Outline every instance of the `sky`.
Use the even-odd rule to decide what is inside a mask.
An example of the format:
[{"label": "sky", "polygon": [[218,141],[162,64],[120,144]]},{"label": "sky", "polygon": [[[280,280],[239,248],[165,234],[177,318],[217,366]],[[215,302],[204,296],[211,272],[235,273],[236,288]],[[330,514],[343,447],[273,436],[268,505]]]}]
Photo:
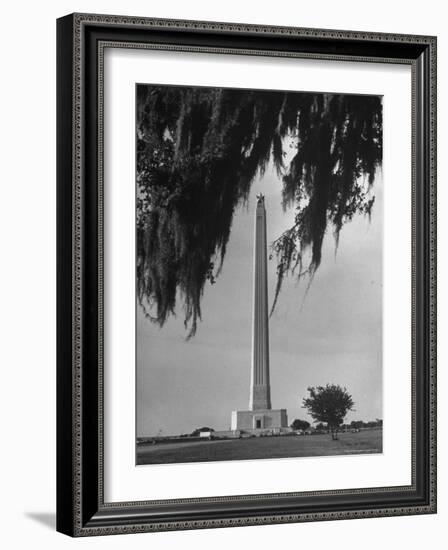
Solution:
[{"label": "sky", "polygon": [[[162,328],[144,317],[141,309],[137,304],[137,371],[136,382],[137,436],[172,435],[191,432],[198,427],[207,426],[217,430],[230,430],[231,410],[248,410],[251,360],[254,225],[256,195],[261,192],[265,195],[268,245],[293,223],[294,209],[283,212],[281,204],[281,181],[270,165],[263,176],[254,181],[247,206],[240,206],[235,214],[222,272],[214,285],[206,285],[201,306],[202,318],[195,336],[187,342],[180,299],[176,317],[168,320]],[[270,368],[272,409],[287,408],[288,424],[297,418],[313,421],[302,406],[308,387],[333,383],[346,387],[355,402],[354,409],[346,416],[346,421],[382,419],[382,180],[380,172],[374,182],[375,202],[370,220],[360,214],[342,228],[337,252],[331,227],[327,229],[322,251],[322,261],[309,287],[308,280],[289,277],[284,281],[276,309],[269,320],[270,342]],[[276,281],[276,258],[268,262],[269,305],[273,300]]]}]

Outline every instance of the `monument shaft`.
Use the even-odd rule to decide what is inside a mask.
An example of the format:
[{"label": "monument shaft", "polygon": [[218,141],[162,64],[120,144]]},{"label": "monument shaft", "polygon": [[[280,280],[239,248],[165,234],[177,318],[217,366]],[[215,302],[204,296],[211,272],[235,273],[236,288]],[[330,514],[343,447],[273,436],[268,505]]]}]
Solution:
[{"label": "monument shaft", "polygon": [[287,409],[271,409],[270,382],[269,347],[267,265],[266,211],[264,197],[260,193],[257,197],[257,203],[255,215],[254,275],[253,319],[251,376],[249,410],[233,410],[231,418],[231,428],[240,438],[245,432],[257,435],[267,435],[280,434],[288,430]]},{"label": "monument shaft", "polygon": [[255,215],[254,275],[253,320],[253,328],[251,378],[249,410],[271,410],[269,359],[269,335],[268,314],[267,259],[266,216],[264,197],[259,194]]}]

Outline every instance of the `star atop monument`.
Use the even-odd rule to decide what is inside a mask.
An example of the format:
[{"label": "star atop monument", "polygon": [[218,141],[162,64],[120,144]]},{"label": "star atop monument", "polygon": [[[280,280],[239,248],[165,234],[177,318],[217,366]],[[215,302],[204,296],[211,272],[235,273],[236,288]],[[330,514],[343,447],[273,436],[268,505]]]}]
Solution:
[{"label": "star atop monument", "polygon": [[261,193],[260,193],[256,195],[257,201],[257,205],[261,203],[264,203],[264,200],[265,196]]}]

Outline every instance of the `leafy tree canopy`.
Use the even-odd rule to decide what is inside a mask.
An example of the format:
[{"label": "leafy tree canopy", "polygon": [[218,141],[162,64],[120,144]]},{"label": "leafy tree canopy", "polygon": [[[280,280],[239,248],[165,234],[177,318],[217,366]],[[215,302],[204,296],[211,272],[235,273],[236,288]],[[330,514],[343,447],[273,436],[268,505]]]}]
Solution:
[{"label": "leafy tree canopy", "polygon": [[353,409],[354,403],[352,398],[346,389],[338,385],[328,384],[326,386],[308,387],[309,397],[303,399],[303,406],[315,421],[327,423],[329,428],[333,432],[342,424],[347,413]]},{"label": "leafy tree canopy", "polygon": [[[195,334],[201,315],[201,299],[206,282],[215,283],[221,270],[236,208],[247,201],[252,183],[257,174],[263,175],[269,162],[273,160],[282,188],[282,207],[295,209],[294,224],[272,242],[272,254],[277,260],[277,283],[273,311],[284,279],[289,274],[313,274],[320,264],[323,238],[329,223],[337,239],[343,225],[357,213],[370,214],[375,199],[369,192],[382,157],[382,98],[371,96],[138,85],[137,90],[137,292],[139,301],[149,318],[161,325],[175,312],[176,298],[182,300],[185,324],[189,337]],[[293,158],[286,164],[286,148],[292,143]],[[309,250],[310,261],[303,265],[304,255]]]},{"label": "leafy tree canopy", "polygon": [[296,419],[292,422],[291,427],[295,430],[306,430],[310,427],[310,423],[304,420]]}]

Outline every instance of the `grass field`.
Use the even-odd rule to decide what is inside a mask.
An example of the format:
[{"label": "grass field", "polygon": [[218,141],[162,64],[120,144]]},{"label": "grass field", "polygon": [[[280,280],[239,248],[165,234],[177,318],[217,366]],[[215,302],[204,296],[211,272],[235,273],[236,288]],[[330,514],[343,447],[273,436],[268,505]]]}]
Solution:
[{"label": "grass field", "polygon": [[298,457],[362,454],[382,453],[382,430],[377,429],[354,433],[339,433],[339,440],[333,441],[330,435],[294,436],[277,436],[228,440],[187,442],[181,443],[166,443],[157,445],[141,444],[137,446],[137,464],[153,464],[199,462],[225,460],[245,460],[252,459]]}]

